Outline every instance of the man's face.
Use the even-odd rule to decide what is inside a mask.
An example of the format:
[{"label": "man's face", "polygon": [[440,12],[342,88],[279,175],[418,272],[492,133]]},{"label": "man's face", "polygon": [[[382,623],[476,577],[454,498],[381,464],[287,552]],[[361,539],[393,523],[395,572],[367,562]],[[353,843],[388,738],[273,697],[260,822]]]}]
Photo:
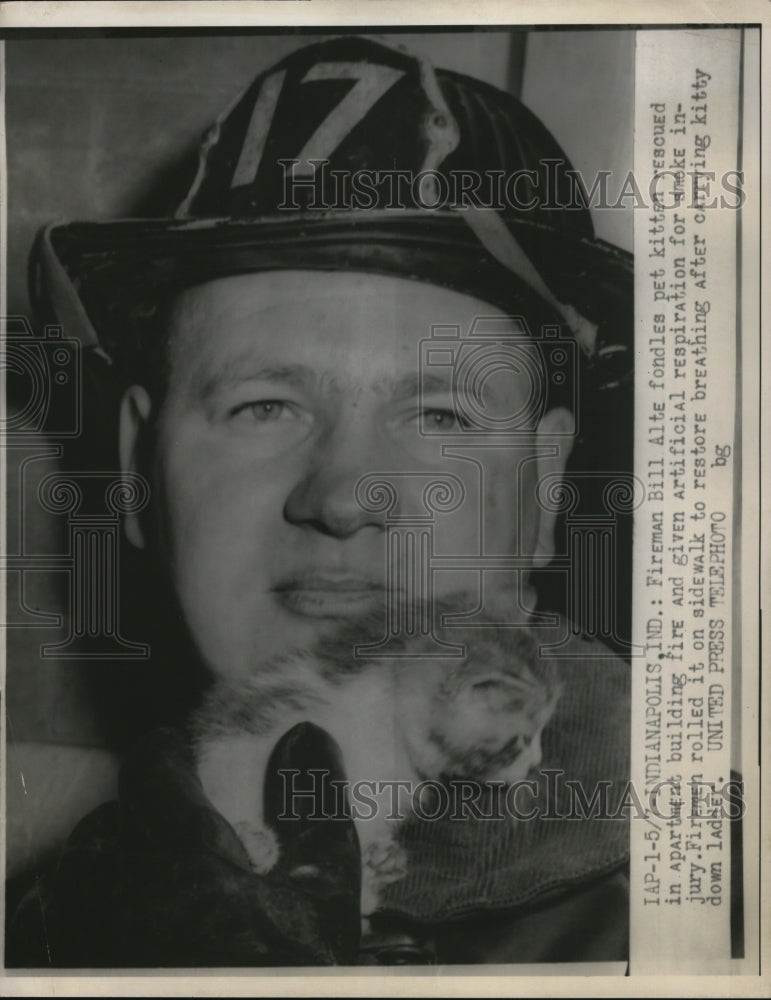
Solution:
[{"label": "man's face", "polygon": [[[498,437],[473,435],[474,444],[458,446],[456,406],[451,380],[420,373],[420,345],[435,324],[456,325],[466,334],[476,316],[504,316],[470,296],[410,280],[370,274],[278,271],[219,279],[181,293],[171,312],[169,385],[156,417],[153,473],[156,520],[152,544],[159,544],[189,629],[206,666],[216,675],[246,674],[265,658],[313,639],[342,619],[384,603],[390,568],[392,587],[410,588],[399,568],[405,556],[386,551],[386,513],[361,506],[354,491],[364,478],[380,473],[398,497],[387,516],[392,529],[406,533],[408,517],[433,517],[433,553],[461,558],[455,568],[418,576],[417,597],[426,598],[429,585],[438,596],[464,588],[478,594],[480,577],[472,557],[520,552],[536,560],[548,557],[553,521],[534,502],[536,475],[563,467],[565,447],[532,461],[545,433],[561,431],[563,414],[553,410],[541,423],[541,434],[520,435],[516,445],[497,446]],[[532,380],[523,372],[502,369],[485,378],[485,412],[505,417],[525,407]],[[125,467],[136,467],[137,445],[153,406],[143,389],[134,386],[123,401],[122,452]],[[464,495],[453,511],[430,514],[423,499],[427,484],[448,475]],[[522,587],[516,575],[494,572],[484,586],[510,586],[513,600]],[[139,546],[152,543],[134,519],[126,526],[131,540]]]}]

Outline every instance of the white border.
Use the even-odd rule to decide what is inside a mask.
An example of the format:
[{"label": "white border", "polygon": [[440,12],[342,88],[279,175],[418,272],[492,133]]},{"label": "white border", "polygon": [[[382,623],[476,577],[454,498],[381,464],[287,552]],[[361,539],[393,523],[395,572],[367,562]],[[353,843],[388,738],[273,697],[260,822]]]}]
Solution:
[{"label": "white border", "polygon": [[[451,0],[425,0],[421,5],[383,0],[363,4],[348,0],[222,0],[218,2],[17,2],[0,4],[0,28],[142,27],[251,26],[467,25],[596,24],[634,25],[771,23],[770,6],[760,0],[719,0],[713,3],[654,0],[594,0],[579,5],[555,0],[520,0],[515,9],[511,0],[479,0],[472,4]],[[209,996],[223,995],[334,996],[377,995],[400,996],[509,996],[513,993],[546,996],[767,996],[770,989],[771,941],[762,909],[769,899],[769,859],[766,851],[761,856],[759,888],[762,976],[690,977],[648,977],[588,976],[584,965],[578,979],[575,967],[562,967],[560,976],[525,977],[526,967],[453,968],[452,975],[435,966],[420,976],[394,969],[336,975],[333,970],[314,971],[313,975],[262,973],[220,975],[216,973],[68,975],[2,975],[0,990],[4,996],[58,995]],[[747,448],[742,487],[745,500],[744,569],[744,604],[753,622],[756,603],[767,609],[771,586],[771,545],[757,523],[749,524],[750,498],[757,496],[766,525],[771,518],[768,490],[761,492],[761,484],[770,477],[761,454],[750,462]],[[771,382],[768,348],[755,367],[744,357],[746,377],[743,403],[746,441],[754,442],[753,429],[758,424],[767,441],[771,430],[768,402]],[[763,794],[758,798],[765,843],[771,823],[771,801]],[[4,174],[0,186],[0,251],[6,251]],[[762,733],[768,732],[770,686],[767,682],[760,710]],[[769,185],[762,185],[763,231],[768,246]],[[763,179],[768,178],[769,128],[762,135]],[[744,722],[745,751],[757,752],[757,741]],[[768,61],[762,65],[762,94],[770,94]],[[759,297],[747,286],[745,308],[754,308]],[[759,412],[753,390],[761,387],[765,408]],[[762,634],[767,649],[771,638],[767,612]],[[757,564],[759,573],[760,594],[749,569]],[[767,307],[763,301],[760,323],[764,330]],[[4,803],[5,779],[4,762],[0,774]],[[0,304],[4,297],[5,277],[3,273]],[[748,642],[748,652],[757,648],[754,642]],[[3,656],[2,681],[4,689],[5,665]]]}]

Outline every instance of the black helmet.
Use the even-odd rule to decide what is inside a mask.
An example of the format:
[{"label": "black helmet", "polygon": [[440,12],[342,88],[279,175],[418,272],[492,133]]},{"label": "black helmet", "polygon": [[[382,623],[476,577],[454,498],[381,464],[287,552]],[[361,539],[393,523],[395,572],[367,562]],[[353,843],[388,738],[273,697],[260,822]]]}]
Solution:
[{"label": "black helmet", "polygon": [[283,268],[376,271],[425,280],[474,295],[510,313],[535,312],[568,326],[590,359],[599,387],[616,385],[631,373],[633,271],[630,255],[595,238],[589,210],[581,201],[582,188],[560,147],[536,117],[514,97],[473,78],[437,68],[396,46],[360,37],[339,37],[299,49],[256,78],[205,134],[198,156],[178,178],[178,189],[169,191],[166,218],[52,225],[40,234],[32,256],[32,297],[42,317],[64,323],[69,332],[113,355],[126,333],[128,314],[163,291],[241,272]]}]

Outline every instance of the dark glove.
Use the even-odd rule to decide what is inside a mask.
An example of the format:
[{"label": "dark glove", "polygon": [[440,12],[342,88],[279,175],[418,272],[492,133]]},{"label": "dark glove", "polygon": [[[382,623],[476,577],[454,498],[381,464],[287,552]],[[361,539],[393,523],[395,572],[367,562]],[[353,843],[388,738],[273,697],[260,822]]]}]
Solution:
[{"label": "dark glove", "polygon": [[[346,780],[337,747],[325,731],[306,723],[292,728],[276,745],[266,776],[266,819],[277,833],[281,847],[279,863],[268,875],[255,875],[236,832],[206,799],[196,773],[192,753],[182,733],[167,729],[155,732],[123,763],[119,781],[119,800],[96,809],[77,826],[65,845],[56,868],[28,892],[9,925],[8,965],[76,967],[275,966],[355,964],[359,941],[360,850],[352,819],[341,807],[331,782]],[[321,801],[297,800],[298,819],[277,819],[284,811],[284,785],[279,769],[297,770],[296,787],[311,787],[308,769],[327,771],[327,779],[320,783]]]}]

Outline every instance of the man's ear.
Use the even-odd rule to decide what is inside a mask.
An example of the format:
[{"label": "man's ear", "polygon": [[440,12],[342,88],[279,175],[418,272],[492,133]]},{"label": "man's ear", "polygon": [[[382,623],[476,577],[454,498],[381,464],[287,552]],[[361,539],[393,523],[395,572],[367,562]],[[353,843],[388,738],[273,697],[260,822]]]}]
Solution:
[{"label": "man's ear", "polygon": [[[540,421],[536,436],[536,445],[538,450],[537,473],[539,482],[546,476],[563,476],[567,459],[572,449],[573,439],[570,432],[573,425],[573,418],[569,411],[561,406],[548,411]],[[557,512],[540,507],[538,511],[539,516],[538,531],[533,564],[540,567],[547,565],[554,554],[554,538]]]},{"label": "man's ear", "polygon": [[[119,432],[119,450],[121,471],[140,474],[146,470],[141,468],[140,455],[141,442],[144,438],[152,407],[151,399],[143,386],[133,385],[125,392],[121,402]],[[125,516],[124,525],[127,538],[136,548],[143,549],[145,545],[144,534],[138,513],[130,513]]]}]

